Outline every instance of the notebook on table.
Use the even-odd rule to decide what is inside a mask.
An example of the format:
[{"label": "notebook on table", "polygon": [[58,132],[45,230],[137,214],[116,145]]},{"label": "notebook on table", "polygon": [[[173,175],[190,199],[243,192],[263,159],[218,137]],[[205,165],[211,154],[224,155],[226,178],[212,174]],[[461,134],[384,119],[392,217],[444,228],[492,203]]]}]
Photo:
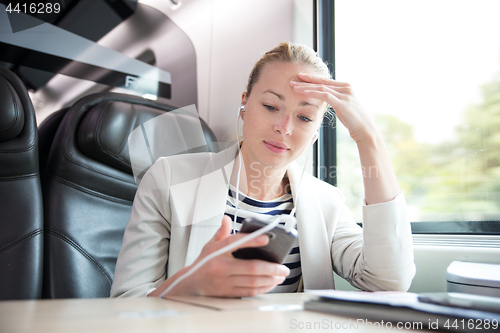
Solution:
[{"label": "notebook on table", "polygon": [[355,326],[368,328],[417,329],[441,330],[455,332],[499,331],[500,317],[500,298],[458,293],[428,293],[422,294],[399,292],[367,292],[324,290],[306,290],[306,293],[317,296],[304,303],[304,309],[323,312],[351,317]]}]

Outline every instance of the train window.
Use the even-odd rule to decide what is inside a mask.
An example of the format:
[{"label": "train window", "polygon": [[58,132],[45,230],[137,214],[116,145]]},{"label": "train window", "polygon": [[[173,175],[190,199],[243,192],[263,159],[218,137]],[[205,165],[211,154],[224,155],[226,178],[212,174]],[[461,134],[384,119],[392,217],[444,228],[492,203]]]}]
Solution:
[{"label": "train window", "polygon": [[[337,80],[350,82],[364,107],[371,111],[383,134],[402,188],[405,194],[414,231],[500,234],[500,40],[497,35],[500,30],[500,2],[494,0],[472,1],[440,0],[399,1],[395,0],[335,0],[335,75]],[[357,220],[361,221],[361,205],[363,194],[361,171],[356,148],[344,127],[337,125],[337,164],[335,168],[338,186],[342,188]]]}]

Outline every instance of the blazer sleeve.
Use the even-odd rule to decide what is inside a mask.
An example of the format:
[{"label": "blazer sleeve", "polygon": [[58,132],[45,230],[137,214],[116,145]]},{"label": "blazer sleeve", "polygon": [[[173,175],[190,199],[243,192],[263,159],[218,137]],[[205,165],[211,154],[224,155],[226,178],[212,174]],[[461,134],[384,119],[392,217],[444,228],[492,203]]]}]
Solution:
[{"label": "blazer sleeve", "polygon": [[344,205],[333,237],[332,248],[332,259],[335,272],[357,288],[368,291],[407,291],[415,274],[411,228],[407,215],[404,195],[402,191],[394,200],[384,203],[363,206],[363,229],[356,225],[348,208]]},{"label": "blazer sleeve", "polygon": [[171,213],[168,205],[169,196],[170,168],[167,159],[159,159],[148,171],[144,176],[138,188],[134,200],[130,218],[126,228],[121,249],[117,261],[112,287],[110,293],[111,297],[140,296],[145,296],[165,280],[166,269],[170,240],[170,229]]}]

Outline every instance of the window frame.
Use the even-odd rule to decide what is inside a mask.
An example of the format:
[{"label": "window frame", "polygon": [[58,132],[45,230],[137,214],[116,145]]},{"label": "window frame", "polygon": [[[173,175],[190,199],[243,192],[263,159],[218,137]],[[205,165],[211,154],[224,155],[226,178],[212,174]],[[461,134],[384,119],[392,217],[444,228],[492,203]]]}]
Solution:
[{"label": "window frame", "polygon": [[[313,40],[314,48],[322,59],[328,64],[333,79],[335,79],[335,0],[313,0]],[[500,220],[498,221],[450,221],[428,222],[419,222],[411,221],[412,230],[413,234],[470,235],[500,235]],[[313,168],[314,176],[334,186],[337,186],[336,172],[332,175],[329,173],[321,173],[320,170],[327,169],[332,166],[337,167],[337,152],[336,137],[337,133],[334,120],[333,124],[324,123],[319,132],[319,137],[313,149]]]}]

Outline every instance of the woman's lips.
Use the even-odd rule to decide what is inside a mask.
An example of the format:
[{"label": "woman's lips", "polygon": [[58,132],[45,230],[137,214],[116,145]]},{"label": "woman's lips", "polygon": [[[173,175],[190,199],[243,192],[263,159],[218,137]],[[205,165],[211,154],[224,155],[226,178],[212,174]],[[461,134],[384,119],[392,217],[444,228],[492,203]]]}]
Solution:
[{"label": "woman's lips", "polygon": [[267,148],[276,153],[284,153],[288,151],[289,149],[286,144],[277,142],[269,141],[264,141],[265,145],[266,143]]}]

